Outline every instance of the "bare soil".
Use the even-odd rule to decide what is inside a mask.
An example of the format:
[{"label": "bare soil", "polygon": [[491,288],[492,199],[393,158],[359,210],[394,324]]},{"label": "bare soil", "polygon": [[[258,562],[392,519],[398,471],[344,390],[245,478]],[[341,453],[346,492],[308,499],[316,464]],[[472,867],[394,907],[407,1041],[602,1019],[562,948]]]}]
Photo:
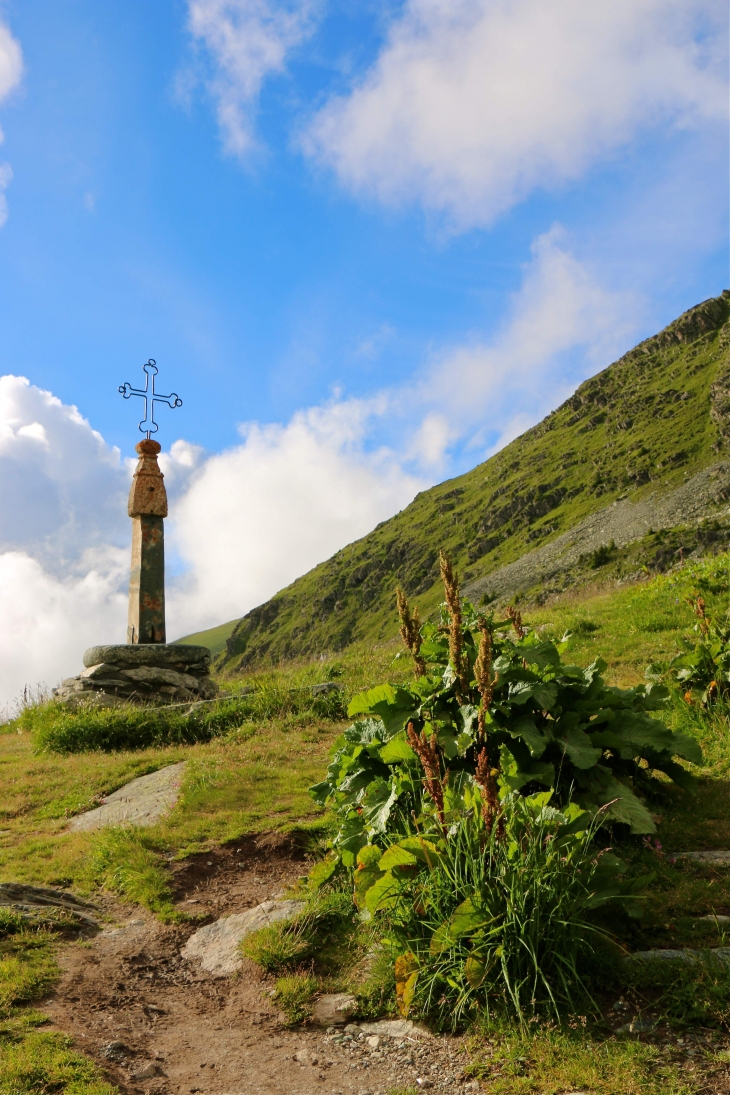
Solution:
[{"label": "bare soil", "polygon": [[380,1092],[426,1080],[419,1087],[463,1091],[465,1062],[458,1039],[430,1039],[427,1044],[406,1041],[373,1049],[363,1040],[335,1043],[322,1030],[287,1028],[270,995],[274,982],[248,961],[237,978],[217,979],[185,961],[179,952],[189,936],[204,922],[245,910],[276,894],[306,872],[305,854],[295,838],[269,833],[195,856],[173,867],[177,907],[200,917],[194,924],[163,925],[148,912],[108,901],[103,909],[112,922],[97,935],[63,945],[59,957],[64,973],[54,993],[40,1005],[51,1021],[51,1028],[71,1034],[79,1048],[97,1061],[125,1095],[307,1095],[311,1092],[348,1095]]}]

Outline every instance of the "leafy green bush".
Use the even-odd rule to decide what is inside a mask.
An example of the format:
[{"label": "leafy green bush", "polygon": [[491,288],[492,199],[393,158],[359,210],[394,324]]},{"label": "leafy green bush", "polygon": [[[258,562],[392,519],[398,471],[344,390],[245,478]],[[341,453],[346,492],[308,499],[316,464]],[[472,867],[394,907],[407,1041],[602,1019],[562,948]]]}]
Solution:
[{"label": "leafy green bush", "polygon": [[385,918],[385,930],[396,953],[395,970],[399,1004],[403,1015],[413,1008],[455,1028],[474,1016],[473,1008],[505,1007],[521,1020],[537,1011],[550,1010],[556,1018],[588,998],[587,970],[597,943],[610,937],[595,921],[596,910],[619,898],[633,911],[634,898],[617,885],[622,865],[616,857],[593,846],[596,821],[573,804],[562,812],[550,807],[551,791],[524,798],[512,792],[502,800],[498,819],[491,823],[483,794],[475,786],[464,793],[460,810],[446,801],[446,828],[442,831],[433,816],[428,835],[418,833],[391,843],[384,851],[374,843],[360,850],[355,875],[355,898],[364,911]]},{"label": "leafy green bush", "polygon": [[358,720],[346,730],[324,781],[310,790],[317,803],[335,808],[341,825],[333,843],[346,865],[352,866],[357,852],[367,841],[382,840],[387,832],[407,832],[412,813],[421,814],[424,790],[434,803],[441,782],[455,788],[474,779],[481,764],[493,800],[498,788],[528,794],[549,786],[562,804],[572,800],[584,808],[601,811],[602,820],[626,823],[633,833],[653,833],[655,825],[641,797],[653,790],[655,770],[686,787],[691,776],[674,758],[701,764],[702,751],[694,738],[672,730],[648,714],[664,706],[669,691],[655,681],[629,689],[608,687],[601,676],[606,664],[597,660],[585,669],[563,664],[560,645],[529,632],[513,608],[505,621],[478,614],[466,600],[462,606],[448,559],[441,557],[446,596],[439,624],[422,624],[400,593],[401,633],[415,660],[417,679],[409,684],[379,686],[354,697],[347,712]]}]

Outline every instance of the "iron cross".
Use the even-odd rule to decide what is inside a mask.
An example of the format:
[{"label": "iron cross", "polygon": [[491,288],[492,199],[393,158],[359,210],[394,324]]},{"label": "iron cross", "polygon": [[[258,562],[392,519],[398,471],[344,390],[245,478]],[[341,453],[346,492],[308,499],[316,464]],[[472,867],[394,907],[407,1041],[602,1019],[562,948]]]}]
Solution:
[{"label": "iron cross", "polygon": [[146,377],[145,389],[134,389],[128,381],[117,389],[127,400],[132,395],[145,398],[145,413],[144,418],[139,424],[139,430],[146,434],[148,440],[151,434],[157,432],[158,428],[154,415],[154,406],[155,402],[165,403],[173,409],[182,406],[182,400],[174,393],[167,395],[158,394],[155,390],[155,380],[158,370],[154,359],[150,359],[143,367]]}]

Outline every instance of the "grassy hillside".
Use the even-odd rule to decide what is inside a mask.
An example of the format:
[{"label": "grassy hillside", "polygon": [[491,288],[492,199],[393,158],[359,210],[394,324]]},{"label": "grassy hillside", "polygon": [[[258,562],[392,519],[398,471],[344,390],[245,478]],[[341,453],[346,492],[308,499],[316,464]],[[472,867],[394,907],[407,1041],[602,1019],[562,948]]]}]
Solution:
[{"label": "grassy hillside", "polygon": [[466,585],[480,583],[492,572],[566,532],[582,519],[620,498],[639,499],[654,491],[669,491],[727,454],[730,422],[730,291],[700,304],[583,385],[556,411],[486,462],[467,473],[418,495],[406,509],[317,567],[240,620],[229,637],[218,667],[231,673],[263,659],[278,659],[341,649],[358,640],[379,641],[395,633],[394,588],[399,583],[426,613],[440,600],[437,557],[440,546],[449,551]]},{"label": "grassy hillside", "polygon": [[207,630],[185,636],[175,641],[180,644],[191,645],[201,645],[208,646],[214,658],[226,649],[226,642],[240,620],[236,619]]}]

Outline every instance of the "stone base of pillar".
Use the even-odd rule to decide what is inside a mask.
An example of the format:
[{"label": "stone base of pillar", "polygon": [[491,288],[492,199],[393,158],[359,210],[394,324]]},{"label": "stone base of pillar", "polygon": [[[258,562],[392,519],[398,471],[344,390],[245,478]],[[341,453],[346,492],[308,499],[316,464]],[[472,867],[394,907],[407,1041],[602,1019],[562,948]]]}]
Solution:
[{"label": "stone base of pillar", "polygon": [[155,643],[96,646],[88,649],[83,658],[85,668],[78,676],[65,679],[60,687],[53,690],[54,699],[75,703],[85,698],[96,703],[107,697],[110,702],[175,703],[215,698],[219,689],[210,676],[210,652],[207,647],[199,646]]}]

